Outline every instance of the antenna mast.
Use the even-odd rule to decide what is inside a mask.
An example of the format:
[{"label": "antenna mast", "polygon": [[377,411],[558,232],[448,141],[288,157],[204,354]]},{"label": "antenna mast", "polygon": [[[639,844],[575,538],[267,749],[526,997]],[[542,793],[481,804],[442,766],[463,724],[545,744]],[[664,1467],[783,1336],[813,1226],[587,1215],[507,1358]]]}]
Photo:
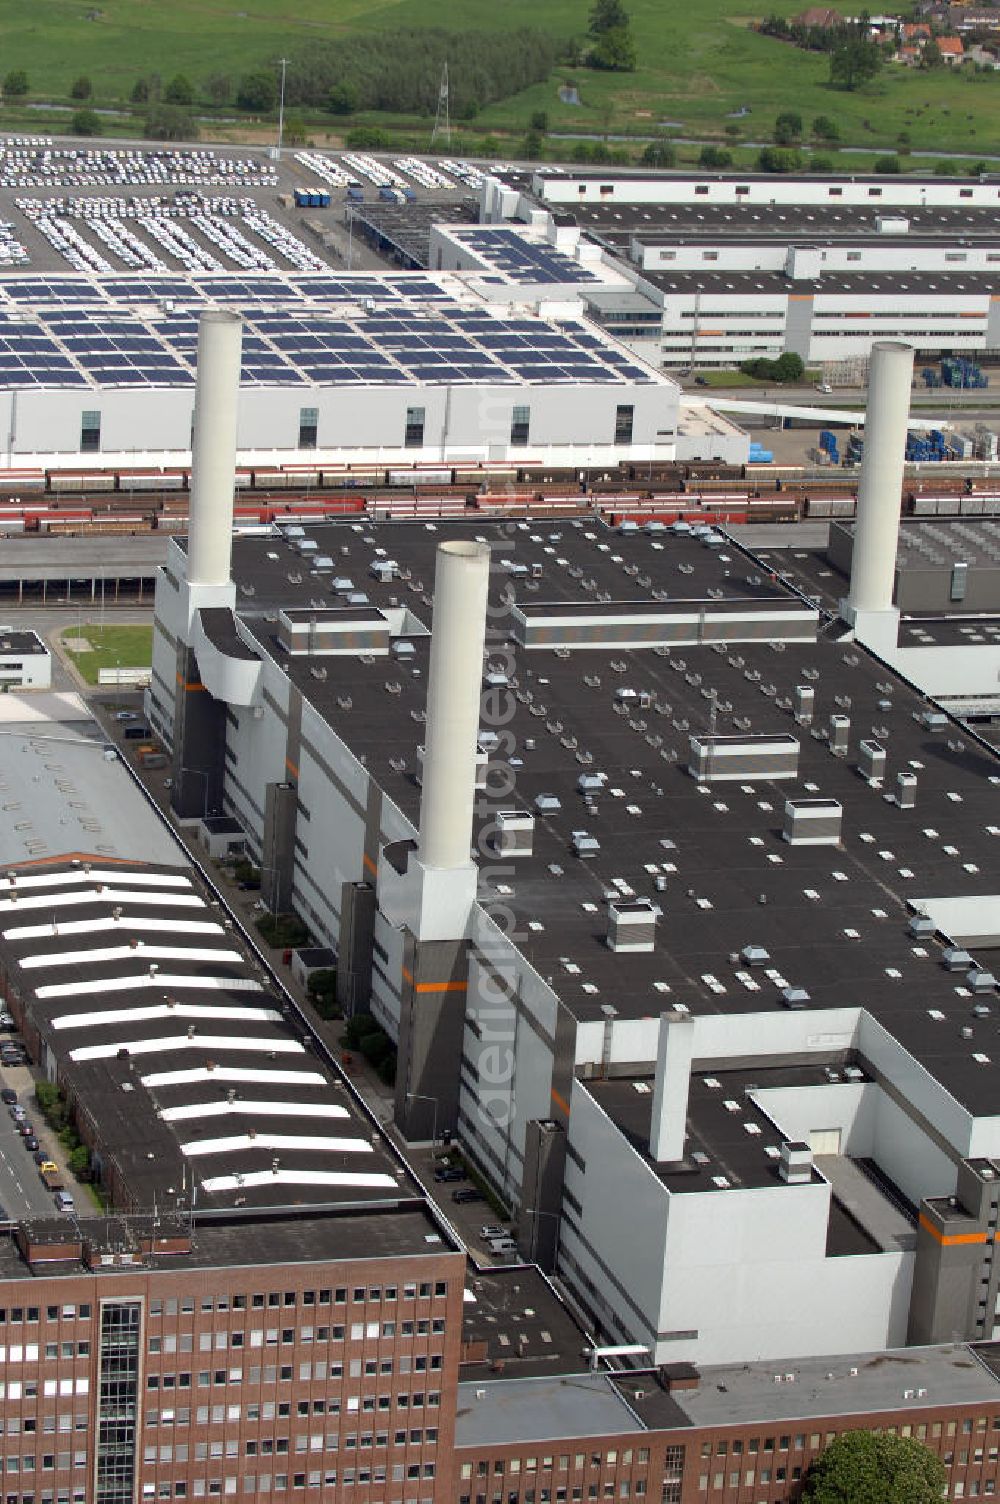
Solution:
[{"label": "antenna mast", "polygon": [[451,143],[448,64],[446,59],[443,66],[438,98],[436,117],[430,145],[432,149],[440,135],[443,140],[444,145],[450,149]]}]

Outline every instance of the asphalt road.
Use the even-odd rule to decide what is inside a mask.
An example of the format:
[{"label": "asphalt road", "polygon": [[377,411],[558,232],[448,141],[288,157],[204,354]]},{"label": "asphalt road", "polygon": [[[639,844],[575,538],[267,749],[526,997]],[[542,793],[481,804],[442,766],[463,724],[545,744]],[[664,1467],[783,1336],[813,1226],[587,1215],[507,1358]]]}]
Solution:
[{"label": "asphalt road", "polygon": [[[51,1216],[54,1212],[53,1194],[42,1184],[31,1152],[26,1148],[6,1105],[0,1107],[0,1205],[8,1215],[20,1218],[27,1216]],[[13,1086],[32,1123],[37,1129],[40,1115],[31,1107],[32,1081],[27,1067],[12,1069],[4,1067],[0,1072],[3,1087]]]}]

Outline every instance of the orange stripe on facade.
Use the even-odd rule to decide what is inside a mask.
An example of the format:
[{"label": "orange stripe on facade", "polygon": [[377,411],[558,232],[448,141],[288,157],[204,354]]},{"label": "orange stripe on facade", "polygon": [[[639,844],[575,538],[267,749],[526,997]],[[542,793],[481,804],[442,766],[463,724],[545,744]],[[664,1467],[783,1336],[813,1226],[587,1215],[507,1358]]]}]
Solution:
[{"label": "orange stripe on facade", "polygon": [[297,765],[288,758],[286,756],[285,763],[285,768],[294,778],[298,778],[299,774],[299,769]]},{"label": "orange stripe on facade", "polygon": [[928,1219],[924,1213],[919,1214],[919,1223],[941,1246],[953,1246],[979,1244],[984,1244],[987,1240],[986,1232],[980,1232],[948,1235],[944,1234]]},{"label": "orange stripe on facade", "polygon": [[366,852],[363,857],[363,864],[366,870],[370,871],[373,875],[377,875],[377,866],[375,862]]},{"label": "orange stripe on facade", "polygon": [[554,1089],[551,1090],[551,1099],[568,1118],[570,1114],[570,1109],[568,1104],[561,1094]]},{"label": "orange stripe on facade", "polygon": [[176,683],[180,686],[187,692],[204,691],[205,687],[202,683],[196,682],[184,681],[182,674],[176,673]]},{"label": "orange stripe on facade", "polygon": [[419,993],[445,992],[456,991],[466,991],[468,984],[464,981],[453,981],[438,983],[414,983],[413,975],[404,965],[401,969],[404,980],[414,986],[414,990]]}]

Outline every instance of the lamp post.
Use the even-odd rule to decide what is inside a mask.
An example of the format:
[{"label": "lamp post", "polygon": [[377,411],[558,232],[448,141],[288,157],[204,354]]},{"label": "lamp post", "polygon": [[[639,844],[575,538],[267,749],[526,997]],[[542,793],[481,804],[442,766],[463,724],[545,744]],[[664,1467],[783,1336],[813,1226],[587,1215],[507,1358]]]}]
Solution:
[{"label": "lamp post", "polygon": [[432,1103],[433,1109],[432,1140],[431,1138],[432,1149],[437,1144],[438,1136],[437,1132],[438,1110],[438,1099],[433,1096],[407,1091],[405,1095],[407,1101],[416,1100],[421,1100]]},{"label": "lamp post", "polygon": [[207,771],[182,765],[177,769],[183,781],[184,776],[189,774],[203,779],[203,792],[202,815],[203,820],[208,814],[207,804],[208,792],[208,775]]},{"label": "lamp post", "polygon": [[283,57],[279,60],[281,67],[281,76],[279,102],[278,132],[277,141],[277,153],[280,158],[283,140],[284,106],[287,60]]}]

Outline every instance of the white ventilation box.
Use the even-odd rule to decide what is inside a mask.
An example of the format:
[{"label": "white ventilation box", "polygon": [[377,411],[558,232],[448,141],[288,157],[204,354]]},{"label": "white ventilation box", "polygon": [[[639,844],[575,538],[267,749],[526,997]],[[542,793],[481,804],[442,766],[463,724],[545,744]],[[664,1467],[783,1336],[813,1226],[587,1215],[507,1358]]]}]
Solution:
[{"label": "white ventilation box", "polygon": [[656,909],[649,899],[627,900],[614,900],[609,903],[607,945],[613,952],[652,952],[655,947],[655,937]]},{"label": "white ventilation box", "polygon": [[843,807],[837,800],[826,798],[787,800],[784,807],[783,839],[791,845],[838,845],[841,839]]},{"label": "white ventilation box", "polygon": [[498,811],[495,818],[496,828],[493,840],[494,848],[500,856],[531,856],[533,849],[534,816],[526,812],[509,811]]}]

